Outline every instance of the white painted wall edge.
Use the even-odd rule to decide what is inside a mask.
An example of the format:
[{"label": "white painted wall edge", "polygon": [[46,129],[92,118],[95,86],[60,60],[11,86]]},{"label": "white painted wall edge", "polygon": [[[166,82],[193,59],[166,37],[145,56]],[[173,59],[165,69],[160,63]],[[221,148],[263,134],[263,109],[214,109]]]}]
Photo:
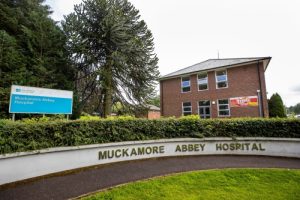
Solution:
[{"label": "white painted wall edge", "polygon": [[236,140],[241,141],[239,140],[246,141],[281,141],[296,142],[300,142],[300,138],[288,138],[266,137],[238,137],[234,138],[228,137],[211,137],[207,138],[185,138],[163,139],[154,140],[132,141],[119,142],[107,143],[96,144],[86,145],[75,146],[57,147],[37,150],[25,152],[20,152],[5,154],[0,155],[0,159],[4,159],[9,158],[23,156],[38,154],[50,153],[64,151],[71,151],[83,149],[89,149],[102,147],[119,146],[129,145],[142,144],[162,143],[169,142],[176,142],[180,141],[184,142],[207,141],[207,142],[212,141],[234,141]]},{"label": "white painted wall edge", "polygon": [[3,155],[1,155],[0,162],[0,185],[26,179],[58,172],[96,165],[125,161],[154,158],[161,157],[178,156],[205,155],[252,155],[289,157],[300,158],[300,139],[280,138],[245,138],[239,137],[237,138],[203,138],[199,139],[195,138],[164,139],[160,140],[136,141],[88,145],[73,147],[63,147],[47,149],[31,152],[25,152]]}]

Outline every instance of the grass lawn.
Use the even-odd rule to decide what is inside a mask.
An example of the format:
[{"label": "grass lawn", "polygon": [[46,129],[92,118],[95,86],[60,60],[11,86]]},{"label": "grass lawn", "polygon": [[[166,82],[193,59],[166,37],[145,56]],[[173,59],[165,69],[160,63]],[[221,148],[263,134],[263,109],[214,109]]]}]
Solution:
[{"label": "grass lawn", "polygon": [[135,182],[108,190],[83,198],[86,200],[137,200],[149,199],[158,200],[162,199],[179,200],[185,199],[194,200],[226,199],[235,200],[247,199],[263,200],[267,199],[274,200],[280,199],[285,200],[291,199],[300,200],[300,170],[272,169],[226,169],[224,170],[214,170],[190,172],[163,177],[160,177],[149,180]]}]

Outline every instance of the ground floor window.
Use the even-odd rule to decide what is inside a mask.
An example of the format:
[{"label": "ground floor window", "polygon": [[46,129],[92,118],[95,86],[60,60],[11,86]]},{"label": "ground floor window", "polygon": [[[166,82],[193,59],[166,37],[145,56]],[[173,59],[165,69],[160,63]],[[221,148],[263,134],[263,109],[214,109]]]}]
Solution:
[{"label": "ground floor window", "polygon": [[207,101],[199,101],[198,104],[199,114],[200,118],[209,118],[211,117],[210,106],[210,101],[206,100]]},{"label": "ground floor window", "polygon": [[182,111],[184,116],[191,115],[192,113],[192,107],[191,102],[183,102],[182,105]]},{"label": "ground floor window", "polygon": [[222,100],[218,100],[218,115],[221,116],[230,116],[230,112],[229,101],[228,99],[220,99]]}]

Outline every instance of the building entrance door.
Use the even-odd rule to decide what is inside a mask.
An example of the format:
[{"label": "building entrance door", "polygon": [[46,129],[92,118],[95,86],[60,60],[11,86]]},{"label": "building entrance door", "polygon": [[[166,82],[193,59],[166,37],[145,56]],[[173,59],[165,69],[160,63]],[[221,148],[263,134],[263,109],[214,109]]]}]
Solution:
[{"label": "building entrance door", "polygon": [[209,118],[211,117],[210,106],[210,101],[199,101],[199,106],[198,104],[199,112],[198,110],[200,118]]}]

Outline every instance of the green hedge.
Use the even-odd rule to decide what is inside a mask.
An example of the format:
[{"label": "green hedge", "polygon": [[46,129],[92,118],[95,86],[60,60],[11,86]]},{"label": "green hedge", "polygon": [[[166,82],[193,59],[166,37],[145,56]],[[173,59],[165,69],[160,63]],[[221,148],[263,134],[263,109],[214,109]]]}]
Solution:
[{"label": "green hedge", "polygon": [[30,123],[18,122],[0,121],[0,154],[35,150],[53,147],[69,146],[73,146],[100,143],[139,140],[159,139],[166,138],[195,137],[264,137],[273,137],[300,138],[300,120],[280,119],[227,119],[199,120],[191,118],[176,119],[172,119],[148,120],[144,119],[106,120],[82,121],[75,121],[63,122],[65,121]]}]

